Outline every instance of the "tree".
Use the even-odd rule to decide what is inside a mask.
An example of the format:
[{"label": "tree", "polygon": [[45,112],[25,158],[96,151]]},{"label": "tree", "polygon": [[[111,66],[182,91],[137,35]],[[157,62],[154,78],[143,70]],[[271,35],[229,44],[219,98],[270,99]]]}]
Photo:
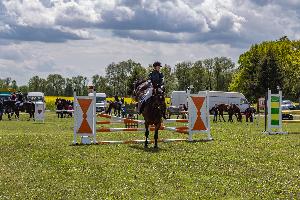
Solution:
[{"label": "tree", "polygon": [[259,92],[262,96],[267,90],[267,88],[277,92],[277,87],[278,85],[281,89],[282,87],[282,73],[280,67],[277,62],[275,54],[272,48],[271,48],[267,50],[266,55],[262,58],[259,70],[258,77],[258,85],[260,85],[259,90],[260,88]]},{"label": "tree", "polygon": [[213,71],[215,82],[214,90],[221,91],[227,91],[232,77],[231,75],[232,73],[233,68],[234,70],[235,65],[231,60],[225,57],[215,57],[214,60]]},{"label": "tree", "polygon": [[176,75],[172,70],[171,66],[167,65],[164,65],[161,69],[161,71],[164,75],[165,94],[168,96],[170,95],[172,91],[176,90],[177,86]]},{"label": "tree", "polygon": [[147,77],[147,70],[138,63],[139,64],[137,64],[133,66],[131,75],[129,75],[127,82],[128,87],[127,94],[128,95],[133,95],[133,90],[134,82],[138,80],[145,80]]},{"label": "tree", "polygon": [[254,45],[239,57],[239,66],[230,85],[230,90],[243,92],[248,99],[255,101],[260,97],[265,95],[267,88],[269,88],[276,92],[277,86],[281,87],[284,97],[295,101],[300,95],[300,45],[300,41],[290,41],[287,37],[283,37],[276,41],[269,41]]},{"label": "tree", "polygon": [[192,90],[197,91],[201,91],[206,89],[205,84],[205,69],[202,64],[202,61],[200,60],[196,62],[192,65],[192,66],[190,70],[190,75],[192,78],[190,82],[192,86],[193,84],[194,89]]},{"label": "tree", "polygon": [[18,88],[16,80],[12,80],[14,81],[11,81],[11,83],[10,87],[15,90],[19,89]]},{"label": "tree", "polygon": [[105,77],[98,75],[94,75],[92,78],[92,82],[95,87],[95,90],[98,92],[103,92],[107,94],[108,95],[113,95],[112,91],[109,87],[107,83],[108,83],[108,81]]},{"label": "tree", "polygon": [[131,60],[126,60],[128,61],[123,61],[117,64],[113,63],[109,64],[106,69],[106,75],[105,77],[108,82],[108,87],[112,88],[113,95],[125,96],[131,92],[131,89],[129,89],[133,80],[131,75],[134,73],[134,69],[136,66],[135,70],[140,69],[141,65],[140,63],[137,63]]},{"label": "tree", "polygon": [[71,78],[66,78],[65,80],[66,82],[64,91],[64,95],[67,96],[73,96],[73,92],[74,90],[73,86],[73,82]]},{"label": "tree", "polygon": [[40,92],[45,92],[46,88],[46,80],[42,78],[39,77],[39,76],[35,76],[31,78],[28,83],[28,89],[29,91]]},{"label": "tree", "polygon": [[210,58],[211,59],[207,59],[203,60],[203,64],[205,69],[206,69],[206,77],[205,75],[206,80],[206,84],[205,84],[207,89],[210,90],[214,89],[213,88],[213,80],[212,73],[213,75],[212,71],[213,71],[214,60]]},{"label": "tree", "polygon": [[55,96],[56,95],[60,96],[64,94],[65,84],[65,79],[59,74],[49,74],[47,78],[47,87],[46,94],[51,96]]},{"label": "tree", "polygon": [[29,89],[27,85],[23,85],[19,87],[18,90],[22,92],[24,94],[29,92]]},{"label": "tree", "polygon": [[192,63],[190,62],[183,62],[175,65],[175,71],[176,77],[178,81],[178,90],[186,90],[191,84],[191,75],[190,70],[192,66]]},{"label": "tree", "polygon": [[77,90],[76,91],[77,95],[84,96],[88,95],[87,84],[87,77],[79,76],[75,76],[77,77],[72,77],[73,87],[73,88]]}]

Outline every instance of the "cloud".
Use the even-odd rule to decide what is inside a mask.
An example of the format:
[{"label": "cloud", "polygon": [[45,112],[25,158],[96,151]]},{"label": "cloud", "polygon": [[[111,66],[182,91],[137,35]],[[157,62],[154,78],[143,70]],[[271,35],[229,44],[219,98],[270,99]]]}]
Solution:
[{"label": "cloud", "polygon": [[64,42],[67,40],[76,40],[85,39],[84,37],[80,35],[70,31],[65,31],[53,28],[35,28],[27,26],[18,26],[10,27],[8,26],[6,30],[0,31],[0,38],[21,41],[33,41],[54,42]]},{"label": "cloud", "polygon": [[[53,42],[65,42],[69,40],[94,39],[90,36],[91,29],[110,30],[118,37],[130,38],[138,40],[181,43],[182,42],[217,43],[227,44],[239,47],[244,46],[263,39],[272,39],[281,35],[290,34],[294,36],[298,35],[299,29],[297,22],[299,19],[299,11],[300,6],[296,0],[288,0],[283,2],[279,0],[260,1],[256,0],[151,0],[101,0],[97,1],[85,0],[68,1],[64,0],[31,0],[15,1],[3,0],[0,4],[0,10],[2,11],[0,15],[0,38],[9,40]],[[265,27],[271,28],[272,32],[271,34],[264,32],[267,31]],[[287,29],[284,25],[288,25]]]},{"label": "cloud", "polygon": [[13,0],[0,0],[0,66],[1,76],[11,76],[25,83],[33,75],[38,74],[45,77],[50,73],[59,73],[65,76],[104,74],[106,66],[110,63],[130,59],[134,59],[146,66],[156,60],[172,65],[178,61],[189,60],[195,60],[207,57],[224,56],[230,57],[235,61],[250,45],[266,40],[275,40],[285,35],[292,39],[300,39],[300,5],[298,0],[268,0],[264,1],[252,0]]},{"label": "cloud", "polygon": [[[205,0],[201,4],[197,5],[189,1],[180,0],[168,1],[167,0],[161,1],[155,0],[151,1],[139,0],[141,1],[123,0],[95,1],[81,0],[73,1],[51,0],[36,0],[12,1],[4,0],[1,6],[4,13],[5,13],[1,19],[3,26],[7,26],[11,29],[5,31],[1,31],[0,37],[7,39],[15,40],[53,42],[64,42],[68,40],[86,39],[88,34],[84,36],[75,33],[83,29],[110,29],[119,36],[138,38],[145,39],[145,35],[149,36],[151,42],[155,37],[157,41],[176,42],[180,40],[166,38],[165,35],[179,34],[182,42],[185,38],[189,38],[188,34],[196,34],[207,33],[211,31],[220,31],[233,33],[238,32],[243,22],[243,17],[238,16],[231,11],[230,8],[220,1]],[[164,32],[167,34],[157,34],[157,32]],[[216,10],[219,5],[221,6]]]}]

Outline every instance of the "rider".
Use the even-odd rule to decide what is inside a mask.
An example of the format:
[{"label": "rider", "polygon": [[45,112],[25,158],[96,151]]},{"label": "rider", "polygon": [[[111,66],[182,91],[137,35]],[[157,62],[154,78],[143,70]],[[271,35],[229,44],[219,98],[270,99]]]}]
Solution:
[{"label": "rider", "polygon": [[18,102],[22,102],[23,100],[23,95],[21,91],[18,91],[18,96],[17,100]]},{"label": "rider", "polygon": [[[154,89],[158,89],[162,91],[163,93],[164,89],[164,75],[160,72],[161,64],[160,62],[154,62],[153,67],[153,69],[151,73],[150,73],[148,78],[152,85]],[[153,91],[151,87],[150,89],[148,89],[146,93],[140,101],[139,100],[138,107],[138,112],[141,113],[142,113],[144,105],[144,101],[145,103],[152,95],[152,93]],[[164,109],[163,114],[164,119],[165,117],[166,111]]]},{"label": "rider", "polygon": [[15,101],[16,101],[16,99],[17,97],[15,92],[14,91],[10,98],[10,100]]},{"label": "rider", "polygon": [[115,102],[118,102],[119,104],[119,100],[118,95],[116,95],[114,96]]},{"label": "rider", "polygon": [[119,99],[118,95],[115,95],[114,98],[116,103],[117,103],[122,107],[123,104],[122,99],[124,98]]}]

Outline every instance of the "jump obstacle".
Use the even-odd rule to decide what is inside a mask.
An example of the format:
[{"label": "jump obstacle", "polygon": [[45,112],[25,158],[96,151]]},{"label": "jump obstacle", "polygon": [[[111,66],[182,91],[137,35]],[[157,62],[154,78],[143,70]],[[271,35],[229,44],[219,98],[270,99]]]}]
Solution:
[{"label": "jump obstacle", "polygon": [[[112,124],[122,124],[131,123],[144,124],[144,120],[137,120],[112,116],[104,113],[96,114],[96,94],[94,90],[94,96],[76,96],[76,92],[74,90],[74,137],[73,144],[77,144],[77,138],[79,135],[82,144],[130,144],[144,143],[145,139],[139,140],[115,141],[96,141],[96,133],[111,132],[126,132],[141,131],[145,132],[145,128],[121,128],[103,127],[97,128],[97,125]],[[211,141],[212,139],[210,132],[209,103],[208,94],[203,95],[197,94],[189,94],[188,92],[189,112],[188,119],[169,119],[163,120],[163,124],[178,122],[181,123],[187,123],[187,126],[173,127],[164,126],[166,125],[161,126],[160,130],[166,130],[180,133],[189,135],[187,139],[159,139],[158,142],[166,142],[189,141],[193,141],[193,134],[202,133],[207,134],[207,139],[204,141]],[[110,120],[102,121],[97,121],[97,117],[105,118]],[[150,131],[154,131],[154,127],[149,127]],[[150,143],[154,142],[151,139]]]},{"label": "jump obstacle", "polygon": [[[281,107],[282,103],[282,90],[281,92],[280,90],[278,94],[273,94],[272,95],[271,90],[268,89],[268,94],[266,98],[267,100],[266,106],[267,108],[267,115],[264,116],[268,118],[267,119],[266,129],[263,133],[271,135],[278,134],[288,134],[288,132],[283,131],[282,128],[282,124],[285,123],[300,123],[300,120],[282,120],[282,113],[292,113],[290,112],[283,112]],[[295,111],[296,114],[300,111]]]}]

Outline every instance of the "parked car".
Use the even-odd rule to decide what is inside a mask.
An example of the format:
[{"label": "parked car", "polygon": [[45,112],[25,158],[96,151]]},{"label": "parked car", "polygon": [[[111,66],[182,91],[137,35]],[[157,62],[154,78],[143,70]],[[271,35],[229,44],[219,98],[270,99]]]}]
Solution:
[{"label": "parked car", "polygon": [[0,100],[5,101],[10,99],[10,94],[0,94]]},{"label": "parked car", "polygon": [[283,100],[282,102],[282,106],[286,107],[291,110],[295,109],[295,106],[292,101],[288,100]]},{"label": "parked car", "polygon": [[[107,103],[106,100],[106,94],[104,93],[96,93],[96,112],[101,112],[106,110]],[[88,96],[92,96],[94,95],[93,93],[89,93]]]},{"label": "parked car", "polygon": [[[282,113],[282,120],[293,120],[293,115],[288,113]],[[290,106],[282,105],[281,107],[282,111],[285,110],[290,110],[289,107]]]}]

